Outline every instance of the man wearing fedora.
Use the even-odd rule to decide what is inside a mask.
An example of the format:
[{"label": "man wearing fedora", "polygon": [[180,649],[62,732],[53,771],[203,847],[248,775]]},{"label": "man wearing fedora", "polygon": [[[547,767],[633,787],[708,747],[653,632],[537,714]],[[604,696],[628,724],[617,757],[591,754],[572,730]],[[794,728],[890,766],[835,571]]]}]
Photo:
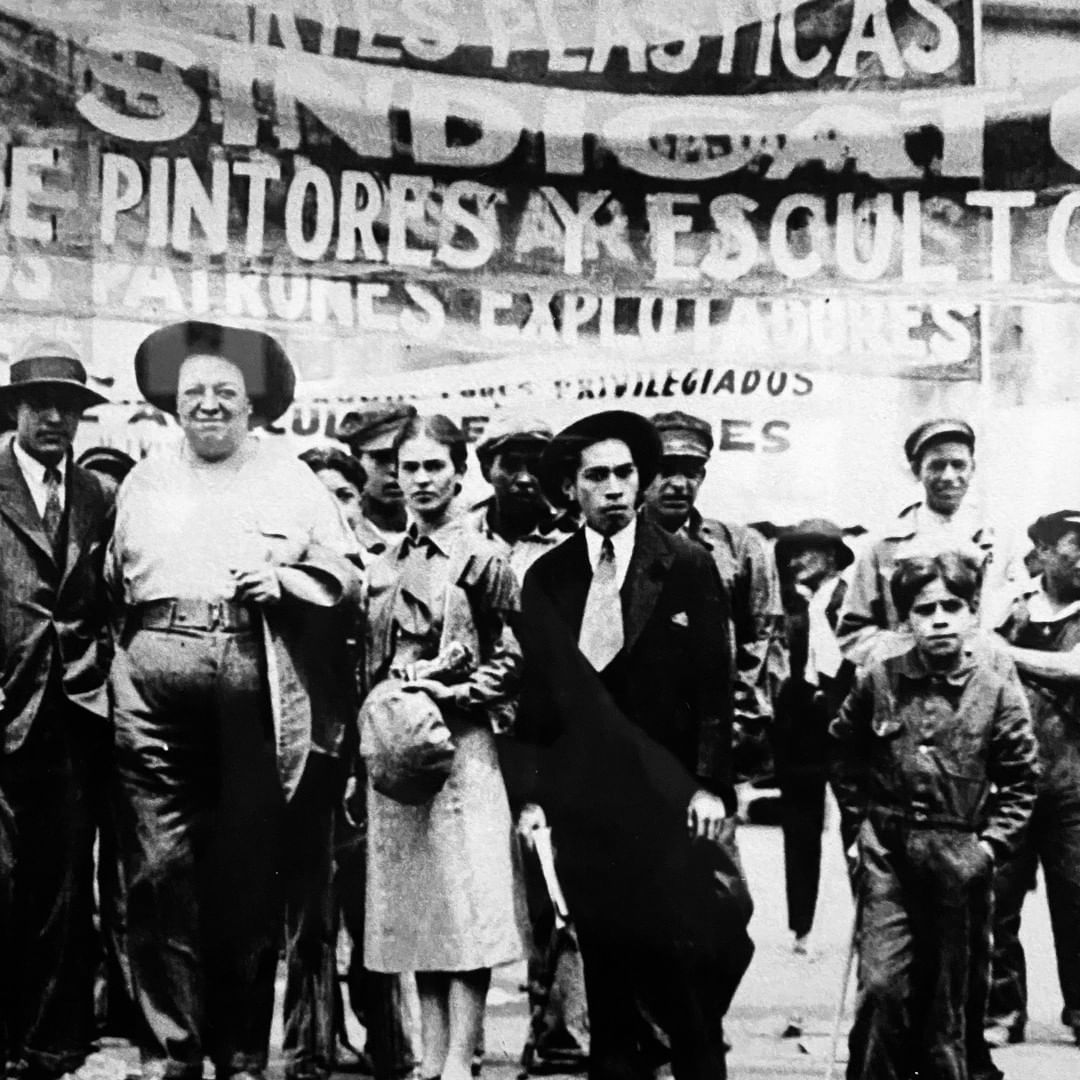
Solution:
[{"label": "man wearing fedora", "polygon": [[852,669],[841,653],[834,633],[847,586],[840,574],[854,559],[837,524],[823,519],[809,519],[780,534],[774,549],[783,590],[786,613],[785,623],[790,670],[778,693],[772,739],[777,779],[780,789],[788,918],[796,953],[805,954],[815,914],[819,884],[828,773],[829,727],[850,687]]},{"label": "man wearing fedora", "polygon": [[894,523],[862,550],[856,561],[837,630],[842,650],[851,661],[861,667],[875,657],[905,651],[912,643],[902,628],[888,584],[899,559],[951,550],[973,555],[984,567],[979,607],[981,626],[991,630],[1012,585],[1028,579],[1019,551],[997,530],[986,522],[968,497],[975,470],[975,433],[969,424],[961,419],[941,418],[927,421],[914,428],[903,444],[909,468],[924,488],[925,498],[903,509]]},{"label": "man wearing fedora", "polygon": [[[259,331],[186,321],[153,332],[141,344],[134,359],[137,383],[147,402],[177,417],[183,437],[177,446],[150,456],[132,470],[120,491],[108,573],[123,602],[124,624],[111,674],[115,705],[115,753],[120,782],[119,834],[126,867],[130,962],[142,1029],[143,1076],[199,1079],[205,1054],[212,1059],[218,1079],[261,1076],[266,1066],[278,950],[284,922],[288,929],[290,962],[303,967],[289,985],[334,977],[333,955],[324,911],[329,885],[332,817],[343,783],[339,761],[346,723],[355,718],[355,683],[348,665],[343,603],[354,589],[353,541],[327,490],[302,462],[248,429],[277,419],[292,401],[295,373],[278,341]],[[286,1058],[319,1053],[318,1040],[294,1028],[305,1019],[287,1004]],[[286,1067],[299,1074],[310,1071],[308,1062],[289,1059]]]},{"label": "man wearing fedora", "polygon": [[407,524],[403,494],[397,478],[397,453],[394,446],[396,437],[404,425],[418,414],[415,406],[403,403],[370,403],[363,410],[347,412],[337,429],[336,437],[347,445],[364,470],[367,479],[361,497],[362,518],[354,530],[366,556],[378,556],[403,537]]},{"label": "man wearing fedora", "polygon": [[0,796],[10,812],[11,910],[0,990],[0,1018],[11,1060],[23,1062],[27,1077],[55,1077],[80,1067],[93,1037],[92,849],[95,829],[96,777],[107,735],[107,616],[102,571],[111,522],[108,503],[96,479],[71,461],[71,449],[82,412],[107,401],[87,385],[87,374],[75,351],[65,343],[38,339],[26,343],[10,367],[10,383],[0,388],[0,409],[15,431],[0,447],[0,698]]},{"label": "man wearing fedora", "polygon": [[526,655],[526,685],[521,704],[524,730],[551,740],[548,759],[539,758],[539,797],[559,838],[559,870],[580,935],[591,1029],[589,1075],[594,1080],[647,1076],[657,1065],[653,1026],[668,1036],[674,1074],[682,1080],[716,1080],[726,1074],[721,1020],[752,949],[744,932],[750,904],[727,836],[735,804],[731,779],[730,700],[725,598],[714,563],[706,552],[636,514],[642,494],[660,467],[660,440],[648,420],[631,413],[615,411],[591,415],[560,432],[543,452],[540,468],[545,492],[556,507],[578,504],[585,526],[534,563],[526,574],[518,633]]}]

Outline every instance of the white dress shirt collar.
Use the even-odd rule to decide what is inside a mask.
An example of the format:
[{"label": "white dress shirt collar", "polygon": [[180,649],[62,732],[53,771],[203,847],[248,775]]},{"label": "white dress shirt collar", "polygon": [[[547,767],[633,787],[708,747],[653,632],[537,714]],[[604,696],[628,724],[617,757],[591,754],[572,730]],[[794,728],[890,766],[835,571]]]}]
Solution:
[{"label": "white dress shirt collar", "polygon": [[[615,563],[615,579],[620,590],[624,583],[633,551],[635,541],[637,520],[635,516],[626,527],[610,537],[614,551]],[[587,525],[584,530],[590,566],[594,573],[600,557],[601,549],[605,537]]]},{"label": "white dress shirt collar", "polygon": [[[26,482],[39,516],[43,517],[49,493],[45,481],[47,466],[25,451],[19,444],[17,438],[12,436],[12,445],[14,456]],[[58,492],[61,508],[66,504],[67,455],[55,467],[60,474],[61,482]]]}]

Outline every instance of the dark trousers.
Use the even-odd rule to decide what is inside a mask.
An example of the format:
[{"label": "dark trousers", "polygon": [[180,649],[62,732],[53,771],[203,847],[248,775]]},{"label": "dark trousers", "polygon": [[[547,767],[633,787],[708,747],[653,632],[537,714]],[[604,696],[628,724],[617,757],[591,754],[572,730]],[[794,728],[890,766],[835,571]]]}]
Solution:
[{"label": "dark trousers", "polygon": [[825,812],[826,775],[822,772],[792,773],[780,776],[780,813],[784,847],[785,879],[789,928],[798,937],[808,935],[812,927],[818,898]]},{"label": "dark trousers", "polygon": [[103,722],[68,702],[58,687],[49,687],[25,744],[14,753],[0,757],[0,791],[11,815],[6,835],[11,849],[8,950],[0,983],[0,1025],[6,1030],[7,1052],[13,1059],[22,1057],[39,1070],[59,1075],[81,1065],[94,1037],[93,1006],[92,852],[94,835],[94,767],[105,734]]},{"label": "dark trousers", "polygon": [[[636,943],[614,940],[602,928],[586,924],[578,927],[590,1024],[589,1080],[647,1080],[667,1056],[650,1027],[651,1022],[668,1038],[672,1071],[677,1080],[724,1080],[727,1074],[722,1022],[726,1003],[718,978],[693,957],[673,951],[665,955],[648,955]],[[662,1055],[658,1061],[653,1051],[660,1046]]]},{"label": "dark trousers", "polygon": [[995,1075],[981,1038],[986,999],[991,899],[991,863],[973,834],[931,829],[881,828],[880,833],[865,823],[860,836],[860,863],[855,880],[860,924],[859,951],[859,988],[855,1018],[849,1040],[848,1080],[905,1080],[917,1070],[923,1080],[964,1080]]},{"label": "dark trousers", "polygon": [[[199,1077],[204,1054],[210,1055],[220,1076],[265,1069],[274,996],[274,981],[287,903],[295,913],[297,883],[313,887],[328,860],[328,819],[313,810],[326,798],[326,778],[307,774],[288,809],[279,784],[261,638],[258,634],[136,629],[118,650],[113,667],[117,761],[121,791],[118,824],[124,854],[128,904],[128,947],[142,1028],[141,1048],[145,1076]],[[318,936],[322,928],[317,914],[306,920],[292,919]],[[303,949],[306,956],[318,955],[322,942]]]},{"label": "dark trousers", "polygon": [[1059,980],[1063,997],[1063,1022],[1071,1026],[1080,1025],[1080,778],[1069,778],[1072,783],[1056,783],[1040,792],[1028,829],[1013,857],[998,870],[995,879],[994,949],[989,1014],[989,1023],[1022,1027],[1027,1018],[1027,994],[1025,954],[1019,938],[1024,899],[1034,884],[1037,864],[1042,866],[1054,940]]}]

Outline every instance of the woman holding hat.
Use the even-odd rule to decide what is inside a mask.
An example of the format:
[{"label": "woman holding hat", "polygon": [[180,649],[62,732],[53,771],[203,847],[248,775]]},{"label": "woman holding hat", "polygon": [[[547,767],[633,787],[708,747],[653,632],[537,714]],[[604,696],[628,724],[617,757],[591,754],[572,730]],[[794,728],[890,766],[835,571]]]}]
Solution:
[{"label": "woman holding hat", "polygon": [[449,777],[430,801],[410,806],[368,787],[368,862],[365,964],[371,970],[391,973],[415,971],[421,1001],[423,1077],[469,1080],[474,1049],[479,1045],[491,967],[523,958],[525,914],[515,875],[510,812],[495,750],[494,732],[507,730],[512,718],[521,653],[506,624],[518,605],[518,587],[504,557],[454,511],[466,460],[465,435],[443,416],[408,420],[397,439],[399,479],[412,521],[406,535],[369,570],[367,684],[369,688],[388,678],[403,678],[406,690],[426,693],[438,706],[456,745]]}]

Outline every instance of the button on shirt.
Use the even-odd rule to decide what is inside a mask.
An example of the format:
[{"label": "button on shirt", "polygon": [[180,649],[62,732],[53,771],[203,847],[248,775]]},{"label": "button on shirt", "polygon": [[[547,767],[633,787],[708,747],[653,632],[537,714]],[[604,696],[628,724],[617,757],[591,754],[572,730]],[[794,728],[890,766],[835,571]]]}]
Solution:
[{"label": "button on shirt", "polygon": [[[613,546],[615,562],[615,580],[620,590],[625,581],[634,546],[636,534],[636,517],[627,526],[609,538]],[[601,550],[605,537],[587,525],[584,530],[591,570],[594,574],[601,555]]]},{"label": "button on shirt", "polygon": [[61,510],[66,505],[67,460],[66,456],[55,466],[46,466],[24,450],[13,436],[12,446],[15,458],[22,473],[39,516],[44,517],[46,504],[51,490],[46,483],[46,473],[54,467],[60,474],[61,482],[57,490]]},{"label": "button on shirt", "polygon": [[212,601],[233,599],[235,591],[231,568],[266,561],[283,566],[300,560],[310,546],[319,545],[339,555],[356,555],[358,548],[327,490],[306,465],[277,447],[252,438],[235,456],[222,464],[206,464],[195,457],[184,442],[148,458],[134,468],[118,495],[116,527],[107,571],[115,586],[122,586],[125,603],[132,605],[165,598],[190,598]]}]

